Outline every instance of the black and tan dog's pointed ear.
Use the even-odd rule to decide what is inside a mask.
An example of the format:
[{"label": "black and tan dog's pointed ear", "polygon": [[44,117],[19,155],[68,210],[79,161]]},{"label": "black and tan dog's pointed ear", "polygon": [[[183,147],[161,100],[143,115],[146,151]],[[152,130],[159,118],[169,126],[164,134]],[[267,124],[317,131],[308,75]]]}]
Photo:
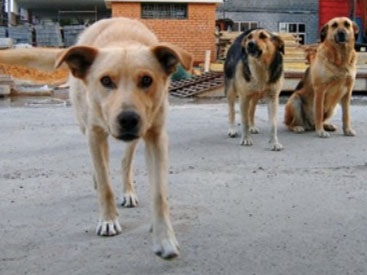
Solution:
[{"label": "black and tan dog's pointed ear", "polygon": [[58,56],[55,64],[56,68],[60,67],[62,63],[66,63],[74,77],[81,79],[84,79],[90,67],[93,63],[98,53],[98,51],[96,48],[84,46],[75,46],[66,50]]},{"label": "black and tan dog's pointed ear", "polygon": [[174,73],[179,62],[183,67],[183,68],[189,71],[191,70],[193,61],[192,55],[186,51],[178,47],[171,44],[165,43],[161,43],[151,49],[155,55],[162,66],[164,70],[168,75]]},{"label": "black and tan dog's pointed ear", "polygon": [[276,35],[273,34],[271,40],[272,38],[272,40],[276,46],[278,51],[282,53],[283,54],[285,54],[285,44],[283,40],[280,36]]},{"label": "black and tan dog's pointed ear", "polygon": [[329,26],[327,25],[329,24],[325,24],[320,31],[320,42],[322,42],[326,39]]},{"label": "black and tan dog's pointed ear", "polygon": [[357,41],[359,34],[359,28],[358,26],[354,21],[352,26],[353,28],[355,41]]}]

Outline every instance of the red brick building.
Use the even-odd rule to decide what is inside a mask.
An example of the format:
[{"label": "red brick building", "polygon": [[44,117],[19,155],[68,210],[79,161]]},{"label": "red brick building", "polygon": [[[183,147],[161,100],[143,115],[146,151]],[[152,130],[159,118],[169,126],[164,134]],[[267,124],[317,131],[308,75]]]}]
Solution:
[{"label": "red brick building", "polygon": [[211,61],[215,61],[215,31],[216,9],[217,3],[222,3],[222,0],[174,0],[170,1],[142,0],[105,0],[107,6],[112,9],[112,17],[122,16],[141,20],[145,24],[156,34],[161,41],[173,43],[185,49],[193,54],[195,63],[203,62],[205,58],[205,51],[211,50]]}]

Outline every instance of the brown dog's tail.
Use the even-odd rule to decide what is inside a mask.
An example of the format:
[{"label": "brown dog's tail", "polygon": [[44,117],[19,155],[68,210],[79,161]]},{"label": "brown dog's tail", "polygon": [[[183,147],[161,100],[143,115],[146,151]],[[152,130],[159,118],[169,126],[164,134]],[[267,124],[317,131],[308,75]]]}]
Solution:
[{"label": "brown dog's tail", "polygon": [[55,65],[57,57],[65,50],[63,49],[39,48],[22,48],[20,49],[14,49],[4,50],[0,51],[0,63],[25,66],[42,70],[47,71],[52,71],[56,69]]}]

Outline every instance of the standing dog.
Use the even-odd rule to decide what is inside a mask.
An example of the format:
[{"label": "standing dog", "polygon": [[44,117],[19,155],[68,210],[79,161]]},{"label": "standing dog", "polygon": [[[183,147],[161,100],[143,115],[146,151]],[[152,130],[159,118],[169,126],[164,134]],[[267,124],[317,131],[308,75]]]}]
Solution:
[{"label": "standing dog", "polygon": [[165,123],[168,101],[169,76],[176,70],[177,63],[181,63],[185,69],[191,68],[192,58],[188,53],[172,45],[159,43],[155,35],[140,22],[124,18],[117,18],[98,21],[81,34],[76,46],[66,49],[29,49],[2,51],[0,55],[0,62],[19,64],[42,68],[58,67],[65,63],[71,71],[70,84],[70,95],[80,127],[87,139],[94,169],[94,180],[97,186],[100,212],[100,218],[97,228],[97,235],[112,236],[121,232],[116,205],[109,175],[109,158],[108,135],[128,143],[122,163],[122,173],[124,201],[123,206],[128,207],[136,206],[137,198],[134,189],[132,160],[139,139],[144,139],[146,146],[146,156],[149,178],[153,192],[153,237],[155,253],[163,258],[172,258],[178,256],[178,245],[170,219],[166,189],[168,169],[168,144]]},{"label": "standing dog", "polygon": [[277,131],[277,112],[279,96],[283,82],[283,63],[284,43],[280,37],[271,33],[264,29],[254,29],[242,33],[234,42],[229,49],[224,66],[225,82],[225,93],[228,99],[229,113],[229,130],[228,135],[234,138],[237,134],[235,122],[235,103],[237,95],[239,96],[240,107],[242,123],[242,136],[240,144],[250,146],[253,144],[251,133],[258,133],[258,129],[255,127],[254,118],[255,111],[258,100],[264,97],[268,100],[268,107],[269,119],[271,123],[271,136],[272,150],[279,151],[284,147],[278,142]]},{"label": "standing dog", "polygon": [[343,128],[344,135],[349,136],[353,136],[357,133],[351,128],[350,119],[350,101],[355,80],[356,74],[356,53],[354,49],[355,39],[358,34],[358,26],[346,17],[339,17],[331,20],[322,27],[320,34],[320,38],[321,42],[317,49],[316,53],[310,60],[310,67],[307,69],[302,81],[298,85],[285,106],[285,117],[284,121],[290,130],[299,133],[309,130],[316,130],[317,136],[325,138],[331,135],[326,131],[335,131],[337,127],[327,122],[333,114],[336,106],[339,102],[341,103]]}]

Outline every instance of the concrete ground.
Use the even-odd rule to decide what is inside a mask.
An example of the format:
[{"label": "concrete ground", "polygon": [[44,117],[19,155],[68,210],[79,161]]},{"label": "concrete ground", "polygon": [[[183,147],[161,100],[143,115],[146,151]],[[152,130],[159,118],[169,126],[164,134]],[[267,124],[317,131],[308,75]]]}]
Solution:
[{"label": "concrete ground", "polygon": [[[150,199],[142,143],[139,147],[135,161],[135,178],[140,205],[133,209],[119,209],[122,234],[109,238],[96,236],[95,231],[98,217],[96,195],[92,185],[90,162],[85,140],[74,121],[71,108],[61,105],[0,108],[0,218],[0,274],[46,274],[189,274],[326,275],[367,274],[367,106],[354,105],[351,109],[352,124],[357,132],[357,137],[344,137],[339,129],[328,139],[317,138],[313,132],[302,134],[292,134],[280,123],[279,138],[285,149],[280,152],[269,151],[266,105],[259,106],[255,119],[262,132],[254,137],[255,143],[252,147],[239,146],[239,138],[227,138],[226,107],[225,103],[187,104],[172,105],[169,113],[168,126],[170,139],[169,198],[173,223],[181,248],[180,258],[166,262],[153,254],[150,227]],[[119,165],[124,145],[111,139],[111,175],[117,194],[120,189]],[[340,126],[340,109],[332,121]],[[279,120],[282,121],[284,106],[280,105]]]}]

